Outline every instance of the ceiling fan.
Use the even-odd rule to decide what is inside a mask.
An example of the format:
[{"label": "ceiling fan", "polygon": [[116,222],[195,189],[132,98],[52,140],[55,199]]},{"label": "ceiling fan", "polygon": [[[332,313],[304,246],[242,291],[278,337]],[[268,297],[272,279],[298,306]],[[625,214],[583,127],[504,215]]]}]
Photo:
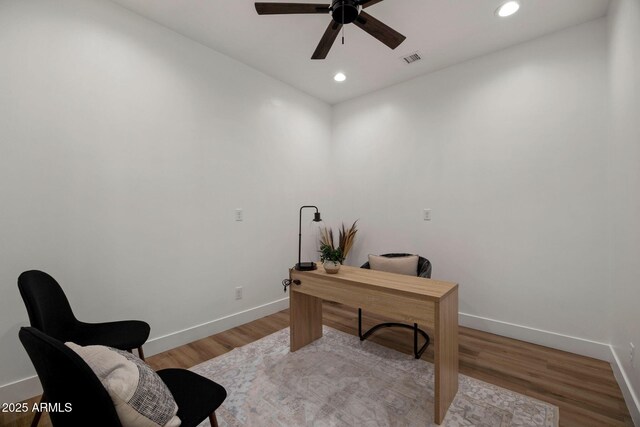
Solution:
[{"label": "ceiling fan", "polygon": [[311,59],[325,59],[343,25],[353,23],[357,26],[389,47],[393,50],[407,38],[362,10],[384,0],[332,0],[331,5],[311,3],[290,3],[256,2],[255,7],[258,15],[285,14],[331,14],[332,18]]}]

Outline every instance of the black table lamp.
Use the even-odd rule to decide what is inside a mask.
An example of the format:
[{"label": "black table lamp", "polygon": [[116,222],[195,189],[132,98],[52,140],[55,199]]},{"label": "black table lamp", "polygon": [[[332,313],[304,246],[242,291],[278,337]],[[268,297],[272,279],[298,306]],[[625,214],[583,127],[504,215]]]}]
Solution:
[{"label": "black table lamp", "polygon": [[306,208],[313,208],[316,210],[313,221],[318,222],[322,221],[320,214],[316,206],[303,206],[300,208],[299,221],[299,243],[298,262],[295,266],[295,269],[301,271],[306,271],[318,269],[315,263],[311,261],[309,262],[301,262],[301,234],[302,214],[302,210]]}]

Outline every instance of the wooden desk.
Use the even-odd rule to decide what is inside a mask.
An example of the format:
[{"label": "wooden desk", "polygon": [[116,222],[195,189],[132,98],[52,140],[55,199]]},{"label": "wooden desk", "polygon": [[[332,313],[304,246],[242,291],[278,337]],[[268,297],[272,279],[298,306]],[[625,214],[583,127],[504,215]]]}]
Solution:
[{"label": "wooden desk", "polygon": [[290,286],[290,345],[292,353],[322,336],[322,300],[332,301],[380,314],[411,324],[415,323],[432,331],[432,342],[434,346],[435,361],[434,365],[435,379],[434,422],[439,425],[444,418],[450,405],[458,390],[458,285],[453,283],[377,271],[347,266],[342,266],[338,274],[327,274],[320,264],[318,270],[308,271],[290,270],[290,278],[300,280],[302,284]]}]

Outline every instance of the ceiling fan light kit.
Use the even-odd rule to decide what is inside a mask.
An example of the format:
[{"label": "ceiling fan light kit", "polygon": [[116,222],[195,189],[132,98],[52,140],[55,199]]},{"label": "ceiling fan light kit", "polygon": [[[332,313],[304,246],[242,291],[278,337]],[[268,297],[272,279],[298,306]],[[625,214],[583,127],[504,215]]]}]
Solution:
[{"label": "ceiling fan light kit", "polygon": [[332,19],[314,52],[311,59],[325,59],[343,25],[353,23],[360,28],[390,48],[395,49],[404,41],[406,37],[362,10],[384,0],[333,0],[331,5],[307,3],[284,3],[256,2],[255,7],[258,15],[285,14],[330,14]]},{"label": "ceiling fan light kit", "polygon": [[360,12],[360,6],[356,0],[334,0],[330,8],[333,20],[341,24],[346,24],[351,23],[356,20]]}]

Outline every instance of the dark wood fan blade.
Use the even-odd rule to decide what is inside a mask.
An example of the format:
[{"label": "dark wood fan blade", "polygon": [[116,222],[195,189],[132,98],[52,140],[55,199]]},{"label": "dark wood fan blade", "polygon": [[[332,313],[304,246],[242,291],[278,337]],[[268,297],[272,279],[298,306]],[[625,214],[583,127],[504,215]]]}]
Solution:
[{"label": "dark wood fan blade", "polygon": [[362,0],[360,3],[360,5],[364,8],[366,8],[383,1],[384,0]]},{"label": "dark wood fan blade", "polygon": [[325,59],[333,44],[343,25],[333,20],[332,20],[326,30],[311,58],[312,59]]},{"label": "dark wood fan blade", "polygon": [[394,49],[400,45],[406,38],[406,37],[380,21],[363,11],[361,11],[359,15],[353,23],[392,49]]},{"label": "dark wood fan blade", "polygon": [[330,5],[324,4],[302,3],[274,3],[256,2],[255,5],[256,10],[259,15],[280,14],[312,14],[329,13]]}]

